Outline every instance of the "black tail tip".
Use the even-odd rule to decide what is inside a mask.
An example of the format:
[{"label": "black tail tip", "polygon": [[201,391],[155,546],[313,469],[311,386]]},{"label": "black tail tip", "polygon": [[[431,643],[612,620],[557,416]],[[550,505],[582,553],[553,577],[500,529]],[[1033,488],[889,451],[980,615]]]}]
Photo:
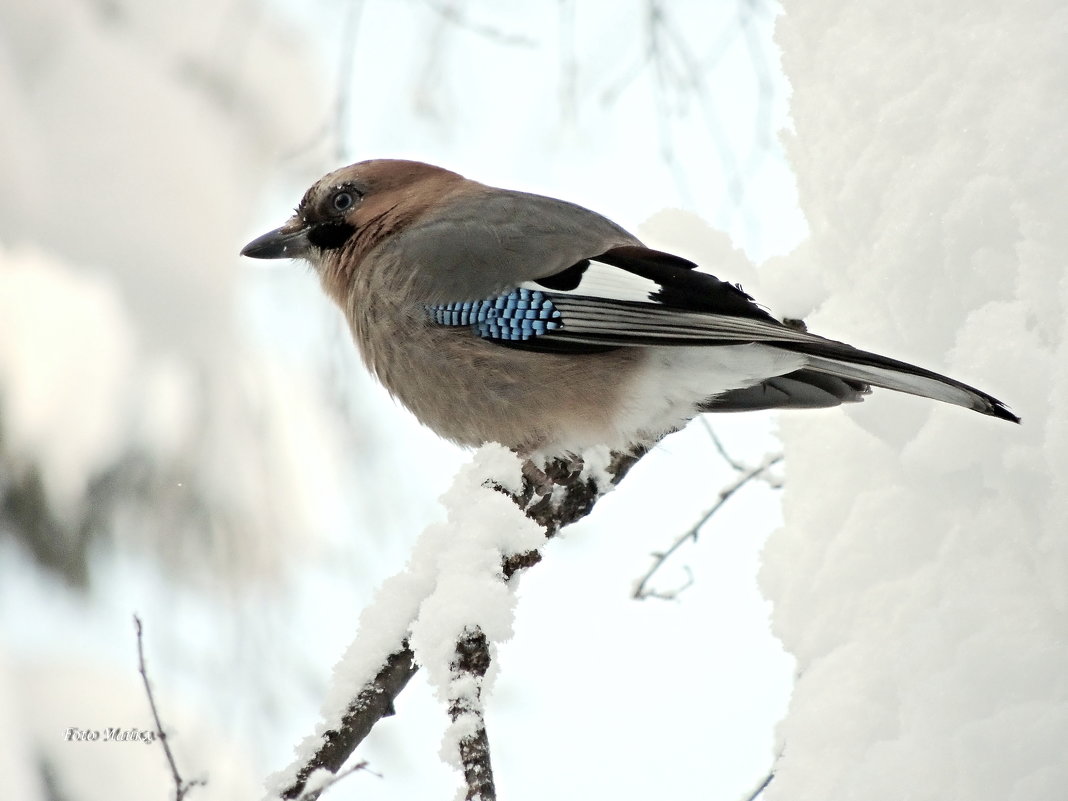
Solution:
[{"label": "black tail tip", "polygon": [[992,399],[988,409],[983,411],[992,416],[1018,424],[1021,424],[1021,418],[1008,409],[1002,402]]}]

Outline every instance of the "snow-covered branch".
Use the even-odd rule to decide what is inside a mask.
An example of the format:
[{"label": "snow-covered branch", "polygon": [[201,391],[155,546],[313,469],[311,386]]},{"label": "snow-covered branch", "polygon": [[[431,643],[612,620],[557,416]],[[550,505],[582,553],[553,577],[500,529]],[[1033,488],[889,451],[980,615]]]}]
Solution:
[{"label": "snow-covered branch", "polygon": [[298,747],[296,761],[270,780],[275,795],[288,799],[316,797],[304,794],[308,777],[321,768],[336,773],[380,719],[393,713],[393,702],[421,665],[446,705],[452,722],[443,755],[464,770],[468,798],[494,798],[488,744],[481,712],[483,693],[492,681],[495,645],[511,636],[514,585],[511,578],[540,560],[540,550],[561,528],[589,514],[598,499],[613,488],[646,451],[586,453],[584,461],[557,459],[542,465],[521,462],[513,453],[498,446],[486,446],[462,469],[443,500],[448,521],[429,527],[418,540],[406,570],[387,581],[361,617],[359,635],[335,670],[334,682],[318,731]]},{"label": "snow-covered branch", "polygon": [[465,630],[456,643],[456,657],[450,666],[453,676],[450,686],[449,712],[455,741],[446,746],[446,751],[458,755],[466,784],[465,801],[493,801],[496,797],[490,755],[489,741],[485,725],[482,700],[483,681],[491,665],[490,644],[483,632],[476,628]]}]

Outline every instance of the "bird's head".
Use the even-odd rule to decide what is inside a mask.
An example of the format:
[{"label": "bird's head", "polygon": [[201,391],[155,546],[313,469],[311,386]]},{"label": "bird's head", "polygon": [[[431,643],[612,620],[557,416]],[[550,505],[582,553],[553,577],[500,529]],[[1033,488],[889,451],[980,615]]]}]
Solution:
[{"label": "bird's head", "polygon": [[292,216],[285,224],[249,242],[241,251],[241,255],[261,259],[304,258],[318,269],[329,255],[359,244],[364,253],[397,227],[410,223],[465,179],[455,173],[421,162],[380,159],[356,163],[327,174],[307,190]]}]

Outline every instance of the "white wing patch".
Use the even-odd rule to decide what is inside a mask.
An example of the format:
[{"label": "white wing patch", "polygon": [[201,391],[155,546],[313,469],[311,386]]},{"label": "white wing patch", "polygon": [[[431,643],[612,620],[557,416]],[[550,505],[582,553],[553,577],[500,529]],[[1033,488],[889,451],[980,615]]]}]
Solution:
[{"label": "white wing patch", "polygon": [[588,267],[584,272],[578,286],[572,290],[548,290],[543,286],[534,282],[527,282],[519,285],[523,288],[542,291],[562,296],[581,296],[628,301],[651,302],[651,294],[661,291],[662,287],[658,282],[636,275],[620,268],[602,263],[591,259]]}]

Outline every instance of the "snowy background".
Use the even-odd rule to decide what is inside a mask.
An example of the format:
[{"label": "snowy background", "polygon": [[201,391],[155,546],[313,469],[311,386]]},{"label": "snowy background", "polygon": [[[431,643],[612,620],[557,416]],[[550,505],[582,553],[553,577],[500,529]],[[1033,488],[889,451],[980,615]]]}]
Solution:
[{"label": "snowy background", "polygon": [[1061,133],[1068,122],[1068,61],[1062,56],[1068,9],[1057,3],[899,3],[881,8],[788,2],[775,34],[794,90],[790,105],[795,130],[786,143],[812,236],[770,273],[805,277],[819,288],[810,300],[794,297],[813,328],[944,369],[1007,399],[1024,421],[1019,428],[962,415],[938,406],[882,395],[814,426],[802,417],[783,417],[780,426],[786,454],[785,526],[772,536],[763,555],[761,586],[774,605],[774,631],[797,660],[799,677],[779,736],[784,752],[767,799],[1060,799],[1068,796],[1068,571],[1068,283],[1063,263],[1068,249],[1068,142]]},{"label": "snowy background", "polygon": [[[487,719],[502,797],[740,797],[776,765],[766,799],[1060,799],[1068,782],[1068,464],[1068,281],[1064,278],[1068,11],[1054,3],[785,3],[785,13],[762,3],[557,3],[319,2],[0,2],[0,581],[0,769],[10,797],[37,801],[164,798],[171,791],[160,750],[136,743],[65,743],[65,729],[150,725],[136,670],[133,611],[145,619],[148,662],[185,776],[208,776],[192,798],[252,798],[315,724],[331,673],[375,587],[400,568],[466,455],[420,428],[364,376],[338,317],[303,268],[240,262],[235,253],[249,238],[279,223],[309,183],[337,164],[373,156],[419,157],[483,181],[579,201],[746,288],[778,313],[805,317],[813,330],[943,370],[1001,396],[1025,420],[1021,428],[886,392],[848,410],[713,419],[731,455],[752,462],[783,449],[785,490],[748,486],[657,579],[664,590],[695,580],[674,603],[629,598],[650,557],[698,519],[732,475],[700,424],[668,439],[521,581],[514,640],[504,645]],[[419,676],[359,753],[385,778],[355,775],[330,791],[334,798],[449,797],[458,779],[436,756],[447,716]]]}]

